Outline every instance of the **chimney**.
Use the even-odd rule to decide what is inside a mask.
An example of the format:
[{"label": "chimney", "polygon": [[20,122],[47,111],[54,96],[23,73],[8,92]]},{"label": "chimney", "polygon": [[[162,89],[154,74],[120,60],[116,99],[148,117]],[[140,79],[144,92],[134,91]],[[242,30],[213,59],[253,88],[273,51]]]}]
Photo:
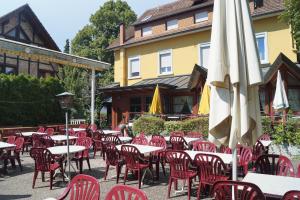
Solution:
[{"label": "chimney", "polygon": [[125,42],[125,25],[126,24],[122,23],[120,25],[120,45],[123,45]]}]

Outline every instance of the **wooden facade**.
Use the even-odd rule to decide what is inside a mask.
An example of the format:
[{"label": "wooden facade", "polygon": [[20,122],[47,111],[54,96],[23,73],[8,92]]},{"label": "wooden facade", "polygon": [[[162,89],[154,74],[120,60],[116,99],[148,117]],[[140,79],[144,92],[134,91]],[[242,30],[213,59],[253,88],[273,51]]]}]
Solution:
[{"label": "wooden facade", "polygon": [[[49,34],[43,26],[29,6],[27,4],[1,17],[0,18],[0,37],[11,40],[17,41],[22,43],[29,44],[57,51],[60,51],[58,47],[53,40]],[[40,60],[34,61],[30,59],[21,58],[12,54],[2,53],[0,56],[0,72],[8,74],[28,74],[33,76],[40,77],[55,76],[58,70],[58,64],[48,62],[38,61]]]}]

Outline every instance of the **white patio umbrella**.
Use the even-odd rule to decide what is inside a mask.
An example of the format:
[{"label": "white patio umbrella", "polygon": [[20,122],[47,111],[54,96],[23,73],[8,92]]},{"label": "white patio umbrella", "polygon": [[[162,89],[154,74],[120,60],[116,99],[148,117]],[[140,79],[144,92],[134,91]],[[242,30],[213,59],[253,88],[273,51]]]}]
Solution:
[{"label": "white patio umbrella", "polygon": [[252,26],[252,21],[249,8],[248,0],[215,0],[214,7],[209,65],[208,72],[208,82],[211,86],[211,96],[209,122],[209,139],[213,142],[224,144],[228,144],[233,150],[233,180],[237,178],[236,172],[237,168],[236,159],[236,144],[240,143],[244,145],[253,145],[261,133],[261,125],[258,90],[259,85],[262,81],[258,53],[254,34]]},{"label": "white patio umbrella", "polygon": [[284,85],[282,80],[280,71],[278,70],[277,76],[276,89],[274,98],[273,103],[273,108],[276,110],[281,110],[285,109],[289,107],[288,99],[286,93]]}]

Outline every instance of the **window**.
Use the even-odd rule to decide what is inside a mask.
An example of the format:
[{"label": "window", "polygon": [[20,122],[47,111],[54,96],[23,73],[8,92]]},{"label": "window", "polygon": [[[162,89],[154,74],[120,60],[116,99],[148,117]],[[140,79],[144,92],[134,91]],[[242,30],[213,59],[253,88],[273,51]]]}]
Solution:
[{"label": "window", "polygon": [[195,16],[195,23],[199,23],[205,21],[209,20],[208,19],[208,12],[207,11],[203,11],[203,12],[196,13]]},{"label": "window", "polygon": [[128,75],[129,78],[135,78],[140,77],[140,59],[138,55],[137,57],[135,57],[129,58],[128,65],[129,66]]},{"label": "window", "polygon": [[178,27],[178,20],[177,19],[171,20],[167,21],[166,27],[167,25],[166,29],[169,30],[177,29]]},{"label": "window", "polygon": [[198,46],[200,46],[199,51],[200,56],[199,54],[200,61],[199,62],[200,66],[207,68],[208,68],[209,57],[210,51],[210,43],[203,43]]},{"label": "window", "polygon": [[130,98],[130,112],[141,112],[141,98],[139,97],[132,97],[134,98]]},{"label": "window", "polygon": [[261,63],[264,64],[268,63],[268,57],[267,40],[267,34],[265,33],[259,33],[257,34],[256,35],[256,39],[259,55]]},{"label": "window", "polygon": [[153,96],[152,98],[152,96],[147,96],[145,99],[145,106],[144,110],[145,112],[149,112],[152,101]]},{"label": "window", "polygon": [[153,27],[150,26],[142,28],[142,36],[147,36],[152,34],[152,28]]},{"label": "window", "polygon": [[166,74],[171,74],[172,72],[172,51],[170,50],[167,50],[159,52],[159,73],[163,75]]},{"label": "window", "polygon": [[173,102],[173,109],[174,113],[189,114],[193,113],[192,112],[193,100],[192,96],[176,96],[178,97],[174,97]]},{"label": "window", "polygon": [[293,89],[289,88],[288,91],[288,99],[289,105],[291,110],[295,112],[296,111],[300,111],[300,100],[299,102],[300,96],[300,89],[294,88]]}]

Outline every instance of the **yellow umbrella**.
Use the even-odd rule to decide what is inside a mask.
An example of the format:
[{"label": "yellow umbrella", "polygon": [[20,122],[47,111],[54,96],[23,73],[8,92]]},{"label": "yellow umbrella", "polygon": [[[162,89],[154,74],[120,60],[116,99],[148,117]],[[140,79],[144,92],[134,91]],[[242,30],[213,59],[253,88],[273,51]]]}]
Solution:
[{"label": "yellow umbrella", "polygon": [[158,85],[157,85],[155,90],[151,105],[149,112],[151,114],[162,114],[162,104],[161,102],[159,89]]},{"label": "yellow umbrella", "polygon": [[198,114],[203,115],[208,115],[210,111],[210,89],[208,85],[206,84],[205,83],[203,90],[200,103],[199,108]]}]

